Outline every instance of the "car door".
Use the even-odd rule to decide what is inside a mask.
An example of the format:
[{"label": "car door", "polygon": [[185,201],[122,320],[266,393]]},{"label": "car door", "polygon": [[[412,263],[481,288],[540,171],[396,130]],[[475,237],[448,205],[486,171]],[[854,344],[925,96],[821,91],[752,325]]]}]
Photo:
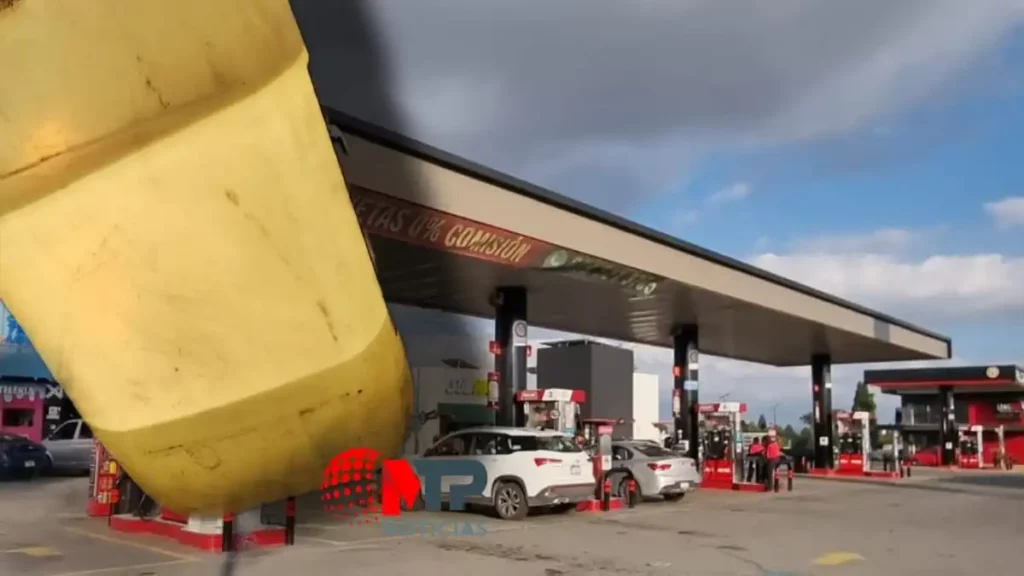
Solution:
[{"label": "car door", "polygon": [[61,425],[51,433],[43,443],[51,457],[54,470],[67,470],[73,468],[72,444],[73,440],[77,437],[80,420],[70,420]]},{"label": "car door", "polygon": [[612,470],[627,470],[632,471],[634,478],[638,473],[642,474],[643,470],[639,471],[633,469],[635,463],[633,453],[624,446],[617,445],[613,445],[612,450]]},{"label": "car door", "polygon": [[90,463],[94,443],[93,434],[88,424],[83,420],[79,425],[75,439],[71,443],[69,450],[69,460],[73,461],[74,469],[78,471],[89,471]]},{"label": "car door", "polygon": [[[462,459],[468,456],[472,438],[470,434],[461,434],[455,433],[443,439],[422,456],[433,461],[450,461]],[[469,479],[452,476],[441,476],[440,485],[442,499],[446,499],[450,491],[450,486],[454,483],[466,483]]]},{"label": "car door", "polygon": [[481,496],[489,499],[491,495],[491,489],[496,478],[509,473],[510,455],[511,454],[508,435],[494,433],[473,433],[470,447],[472,459],[482,463],[487,473],[487,477],[485,487]]}]

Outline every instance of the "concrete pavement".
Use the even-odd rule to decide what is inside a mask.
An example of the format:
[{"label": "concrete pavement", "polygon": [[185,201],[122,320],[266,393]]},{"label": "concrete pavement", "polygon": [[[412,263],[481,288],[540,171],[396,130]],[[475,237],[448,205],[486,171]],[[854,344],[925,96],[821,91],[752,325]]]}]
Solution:
[{"label": "concrete pavement", "polygon": [[[154,538],[130,538],[107,531],[103,523],[67,516],[56,521],[28,511],[11,515],[3,511],[19,507],[8,500],[7,486],[0,486],[0,543],[6,551],[0,557],[0,575],[53,576],[196,576],[231,573],[241,576],[358,573],[362,576],[439,573],[484,574],[491,576],[557,576],[599,574],[658,575],[908,575],[1012,574],[1024,563],[1024,550],[1016,538],[1024,508],[1024,476],[924,472],[915,481],[897,485],[801,480],[792,494],[743,494],[706,491],[690,495],[678,504],[647,504],[630,511],[601,515],[540,516],[517,524],[464,514],[419,513],[414,520],[485,521],[488,533],[479,537],[386,537],[373,525],[354,526],[309,510],[299,517],[298,545],[292,548],[237,554],[231,567],[223,557],[184,550]],[[61,490],[42,485],[37,490],[59,495]],[[7,521],[22,517],[20,530]],[[40,499],[26,498],[28,505],[39,505]],[[35,486],[19,487],[31,493]]]}]

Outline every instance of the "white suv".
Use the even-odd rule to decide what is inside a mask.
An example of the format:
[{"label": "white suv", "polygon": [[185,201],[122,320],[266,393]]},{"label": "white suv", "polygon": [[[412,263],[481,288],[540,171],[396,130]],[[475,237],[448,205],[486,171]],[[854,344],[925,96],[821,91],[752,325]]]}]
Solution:
[{"label": "white suv", "polygon": [[[416,459],[471,459],[483,464],[487,472],[487,484],[481,496],[467,499],[467,504],[485,506],[493,509],[499,518],[506,520],[522,520],[532,508],[547,508],[561,512],[575,509],[577,503],[594,497],[596,485],[589,456],[566,435],[554,431],[504,427],[479,427],[461,430],[445,437]],[[442,499],[447,499],[447,482],[442,482]]]}]

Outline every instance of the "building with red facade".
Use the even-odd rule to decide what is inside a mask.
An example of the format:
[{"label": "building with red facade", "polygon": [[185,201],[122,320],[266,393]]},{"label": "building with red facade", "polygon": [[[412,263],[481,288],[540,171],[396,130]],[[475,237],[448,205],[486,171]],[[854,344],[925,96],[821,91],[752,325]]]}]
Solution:
[{"label": "building with red facade", "polygon": [[864,382],[880,389],[883,393],[901,396],[901,417],[897,425],[906,443],[920,450],[937,450],[938,463],[953,466],[960,430],[970,426],[983,427],[983,446],[980,451],[989,463],[998,446],[997,430],[1002,427],[1007,455],[1016,463],[1024,463],[1024,368],[1014,365],[981,366],[883,370],[865,371]]}]

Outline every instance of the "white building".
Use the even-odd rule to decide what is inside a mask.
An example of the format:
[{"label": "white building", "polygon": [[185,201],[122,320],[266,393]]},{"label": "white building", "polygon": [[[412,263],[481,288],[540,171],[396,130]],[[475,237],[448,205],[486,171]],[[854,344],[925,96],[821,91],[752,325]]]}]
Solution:
[{"label": "white building", "polygon": [[[493,368],[494,360],[489,350],[489,339],[485,337],[461,336],[445,336],[438,338],[417,335],[405,338],[414,378],[414,412],[421,417],[436,410],[437,416],[422,423],[418,420],[411,422],[410,433],[406,446],[407,453],[420,452],[432,443],[436,435],[453,431],[459,427],[493,422],[494,414],[486,409],[487,375]],[[632,383],[627,376],[610,380],[599,375],[589,376],[574,371],[572,377],[559,380],[552,387],[584,390],[588,400],[582,409],[583,417],[624,419],[627,423],[617,428],[615,435],[640,439],[660,440],[662,436],[655,424],[659,416],[659,376],[652,374],[632,373]],[[527,388],[538,387],[537,363],[539,351],[550,342],[543,340],[531,340],[531,353],[528,357]],[[622,356],[631,350],[612,347]]]}]

